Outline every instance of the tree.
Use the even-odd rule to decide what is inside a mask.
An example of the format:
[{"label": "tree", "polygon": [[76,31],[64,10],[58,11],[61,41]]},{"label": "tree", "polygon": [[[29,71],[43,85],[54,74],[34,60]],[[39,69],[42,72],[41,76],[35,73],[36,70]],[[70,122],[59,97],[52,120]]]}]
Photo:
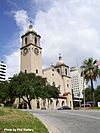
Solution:
[{"label": "tree", "polygon": [[[16,93],[17,97],[22,98],[24,102],[28,104],[28,105],[31,110],[31,103],[30,103],[32,99],[36,99],[34,98],[38,97],[38,94],[40,90],[38,90],[42,88],[41,87],[42,81],[40,85],[35,74],[31,73],[21,73],[23,72],[19,73],[19,75],[16,75],[11,79],[10,84],[13,84],[13,88],[16,88]],[[37,92],[36,90],[37,88]]]},{"label": "tree", "polygon": [[28,104],[28,105],[31,110],[31,103],[30,103],[32,99],[36,99],[40,98],[44,99],[53,97],[51,98],[53,98],[57,97],[58,93],[58,91],[56,87],[49,85],[48,84],[46,78],[42,78],[41,76],[36,76],[35,74],[31,73],[21,73],[23,72],[19,73],[18,75],[13,75],[15,76],[11,79],[10,84],[13,85],[13,86],[12,90],[16,88],[15,96],[16,96],[23,99],[24,102]]},{"label": "tree", "polygon": [[5,102],[7,96],[6,89],[8,85],[8,82],[1,82],[0,85],[0,102],[3,103]]},{"label": "tree", "polygon": [[95,96],[96,104],[98,103],[96,102],[100,102],[100,85],[98,86],[97,87],[95,91]]},{"label": "tree", "polygon": [[16,95],[16,91],[15,86],[11,83],[7,81],[4,81],[0,83],[0,99],[3,104],[5,104],[5,106],[12,106],[17,96]]},{"label": "tree", "polygon": [[85,101],[88,102],[92,101],[92,91],[90,87],[89,87],[85,89]]},{"label": "tree", "polygon": [[[45,99],[49,100],[48,101],[48,108],[49,106],[49,101],[51,101],[51,97],[52,98],[56,99],[54,98],[58,99],[60,92],[59,88],[57,87],[54,86],[56,85],[52,85],[52,86],[48,83],[47,83],[44,89],[44,90],[41,91],[41,97],[44,101],[45,102]],[[44,103],[44,107],[45,107],[45,103]]]},{"label": "tree", "polygon": [[93,104],[95,107],[95,99],[94,90],[93,81],[97,81],[96,80],[100,75],[100,71],[98,67],[98,66],[95,65],[96,61],[97,60],[93,60],[93,58],[90,58],[86,59],[83,61],[83,65],[81,66],[82,70],[82,72],[81,73],[84,78],[85,80],[86,78],[87,84],[90,80],[92,92],[93,98]]}]

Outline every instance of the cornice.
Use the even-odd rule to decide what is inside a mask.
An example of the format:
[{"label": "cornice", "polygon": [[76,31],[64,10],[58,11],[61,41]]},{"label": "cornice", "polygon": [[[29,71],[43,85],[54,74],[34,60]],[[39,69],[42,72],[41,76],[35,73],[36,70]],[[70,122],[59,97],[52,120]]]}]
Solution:
[{"label": "cornice", "polygon": [[31,43],[30,43],[25,46],[20,48],[20,50],[21,50],[31,45],[32,45],[40,49],[42,49],[42,48],[38,46]]}]

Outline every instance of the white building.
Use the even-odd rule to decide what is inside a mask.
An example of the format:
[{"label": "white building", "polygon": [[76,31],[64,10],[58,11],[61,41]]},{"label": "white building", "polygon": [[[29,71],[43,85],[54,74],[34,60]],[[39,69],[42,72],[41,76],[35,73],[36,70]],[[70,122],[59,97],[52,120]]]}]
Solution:
[{"label": "white building", "polygon": [[[21,36],[22,40],[22,45],[20,49],[20,61],[21,66],[20,67],[20,71],[30,73],[34,73],[43,77],[46,77],[48,82],[52,85],[53,84],[55,84],[56,87],[59,87],[60,91],[61,94],[60,94],[58,99],[54,100],[54,98],[50,104],[49,108],[55,108],[60,107],[64,105],[68,105],[69,107],[73,108],[72,95],[70,83],[69,71],[69,67],[66,65],[62,59],[61,55],[59,55],[59,59],[57,63],[56,62],[54,66],[51,66],[45,69],[42,69],[42,49],[40,44],[40,40],[41,36],[37,34],[38,33],[33,30],[33,26],[31,25],[30,24],[29,28],[25,34]],[[37,103],[39,108],[40,106],[40,109],[43,105],[43,103],[41,99],[39,99],[32,102],[32,108],[37,107]]]},{"label": "white building", "polygon": [[74,67],[70,68],[71,84],[74,96],[74,98],[83,98],[83,92],[84,86],[83,81],[83,77],[81,77],[81,70],[77,67]]},{"label": "white building", "polygon": [[5,63],[2,61],[0,63],[0,82],[5,81],[6,77],[6,71],[7,67]]}]

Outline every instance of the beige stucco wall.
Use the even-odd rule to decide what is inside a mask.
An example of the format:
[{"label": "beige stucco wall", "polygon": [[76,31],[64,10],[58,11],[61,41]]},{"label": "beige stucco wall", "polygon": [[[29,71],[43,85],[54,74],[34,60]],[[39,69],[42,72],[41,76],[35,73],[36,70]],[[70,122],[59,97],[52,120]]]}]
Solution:
[{"label": "beige stucco wall", "polygon": [[34,53],[34,50],[36,47],[32,45],[31,45],[27,47],[28,51],[29,52],[25,55],[23,55],[23,50],[25,49],[22,49],[20,55],[21,53],[20,57],[21,57],[20,61],[21,59],[20,65],[21,63],[20,70],[23,72],[25,72],[26,69],[28,73],[33,72],[31,73],[36,73],[36,70],[38,70],[39,75],[43,76],[42,75],[42,50],[39,48],[38,47],[39,53],[38,55]]},{"label": "beige stucco wall", "polygon": [[[60,86],[60,92],[61,94],[59,95],[63,95],[64,92],[70,92],[70,95],[69,93],[67,97],[66,95],[66,100],[64,99],[59,99],[60,105],[61,106],[62,101],[65,101],[66,102],[66,106],[67,105],[72,108],[73,108],[72,95],[70,82],[70,78],[65,76],[66,77],[61,76],[56,70],[55,68],[51,67],[47,69],[44,69],[43,72],[43,77],[46,77],[48,82],[52,85],[54,81],[57,88],[58,87]],[[55,104],[54,107],[55,109]]]},{"label": "beige stucco wall", "polygon": [[[52,85],[54,81],[57,88],[58,87],[59,87],[60,84],[60,89],[61,95],[64,91],[63,85],[63,81],[61,75],[52,67],[49,68],[44,70],[43,71],[43,77],[46,77],[48,82]],[[54,71],[53,72],[53,70],[54,70]]]}]

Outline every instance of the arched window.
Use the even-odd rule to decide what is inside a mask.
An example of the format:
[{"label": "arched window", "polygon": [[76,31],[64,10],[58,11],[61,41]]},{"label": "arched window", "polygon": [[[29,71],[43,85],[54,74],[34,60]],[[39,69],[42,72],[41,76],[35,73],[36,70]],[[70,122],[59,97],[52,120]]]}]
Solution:
[{"label": "arched window", "polygon": [[25,70],[25,73],[27,73],[27,70]]},{"label": "arched window", "polygon": [[67,69],[65,69],[65,73],[67,76]]},{"label": "arched window", "polygon": [[25,44],[27,44],[27,37],[25,37]]},{"label": "arched window", "polygon": [[62,106],[66,105],[65,104],[64,100],[63,102],[62,100]]},{"label": "arched window", "polygon": [[57,69],[57,72],[60,73],[60,71],[61,70]]},{"label": "arched window", "polygon": [[35,36],[35,43],[37,46],[37,38]]},{"label": "arched window", "polygon": [[38,73],[38,70],[36,68],[36,73]]},{"label": "arched window", "polygon": [[40,108],[40,103],[38,98],[37,101],[37,108]]},{"label": "arched window", "polygon": [[56,103],[56,107],[59,107],[60,105],[59,100],[57,100]]}]

